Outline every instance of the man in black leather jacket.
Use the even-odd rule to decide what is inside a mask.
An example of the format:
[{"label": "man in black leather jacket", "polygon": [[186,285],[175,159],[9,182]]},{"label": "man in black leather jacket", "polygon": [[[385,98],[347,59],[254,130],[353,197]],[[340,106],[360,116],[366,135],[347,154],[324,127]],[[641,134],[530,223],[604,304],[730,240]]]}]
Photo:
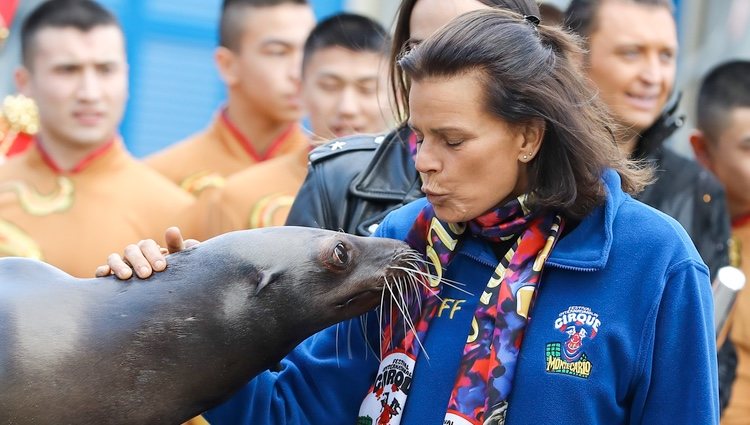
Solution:
[{"label": "man in black leather jacket", "polygon": [[[681,156],[664,145],[665,140],[682,124],[682,118],[675,115],[677,100],[670,106],[664,107],[674,82],[677,44],[676,27],[670,0],[572,0],[566,12],[566,24],[586,40],[588,51],[583,62],[587,73],[600,90],[600,95],[610,109],[617,124],[617,139],[623,152],[648,163],[655,169],[655,181],[638,196],[639,200],[673,217],[685,228],[708,267],[713,281],[719,268],[729,264],[728,245],[730,237],[730,222],[724,192],[719,182],[696,162]],[[718,352],[720,405],[722,409],[728,404],[736,371],[736,351],[728,338]],[[659,109],[664,111],[657,116]]]},{"label": "man in black leather jacket", "polygon": [[670,105],[668,99],[673,87],[676,69],[677,31],[670,0],[632,0],[628,1],[598,0],[572,0],[566,12],[566,25],[586,41],[587,52],[582,64],[586,73],[599,90],[602,99],[609,109],[616,124],[617,141],[623,153],[646,162],[655,169],[655,182],[640,193],[639,200],[675,218],[687,231],[710,270],[712,278],[720,267],[728,264],[728,243],[730,236],[730,222],[723,189],[719,182],[696,162],[681,156],[663,144],[682,123],[682,117],[676,116],[678,95]]},{"label": "man in black leather jacket", "polygon": [[683,117],[676,114],[679,96],[671,103],[653,125],[641,135],[633,156],[643,160],[655,169],[654,183],[644,189],[637,198],[641,201],[659,210],[676,219],[687,231],[703,259],[709,267],[712,280],[719,268],[729,264],[728,242],[731,236],[731,228],[724,190],[722,186],[711,173],[696,162],[678,154],[663,144],[684,121]]},{"label": "man in black leather jacket", "polygon": [[409,146],[410,131],[406,128],[401,128],[384,135],[360,135],[339,139],[317,148],[311,152],[307,177],[296,198],[285,224],[339,230],[356,235],[369,236],[388,212],[423,196],[420,179],[415,169]]}]

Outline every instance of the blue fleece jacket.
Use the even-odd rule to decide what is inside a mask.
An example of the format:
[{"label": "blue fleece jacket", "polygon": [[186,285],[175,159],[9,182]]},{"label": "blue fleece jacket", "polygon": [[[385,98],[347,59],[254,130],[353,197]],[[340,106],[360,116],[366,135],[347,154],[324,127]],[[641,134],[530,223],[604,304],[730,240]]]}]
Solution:
[{"label": "blue fleece jacket", "polygon": [[[519,356],[506,424],[718,424],[718,389],[712,300],[707,270],[682,227],[671,218],[632,199],[620,189],[619,175],[609,170],[604,177],[608,192],[606,201],[560,240],[548,260]],[[378,362],[368,348],[359,321],[352,321],[322,331],[302,343],[283,361],[281,371],[260,374],[224,404],[206,413],[205,418],[212,424],[338,424],[375,423],[356,416],[378,369]],[[450,265],[447,278],[467,284],[472,296],[453,290],[445,293],[440,316],[433,319],[424,344],[430,359],[418,358],[406,406],[399,412],[402,424],[442,424],[476,302],[498,261],[489,246],[477,238],[466,238]],[[375,236],[404,239],[415,218],[427,201],[422,198],[390,214],[380,226]]]}]

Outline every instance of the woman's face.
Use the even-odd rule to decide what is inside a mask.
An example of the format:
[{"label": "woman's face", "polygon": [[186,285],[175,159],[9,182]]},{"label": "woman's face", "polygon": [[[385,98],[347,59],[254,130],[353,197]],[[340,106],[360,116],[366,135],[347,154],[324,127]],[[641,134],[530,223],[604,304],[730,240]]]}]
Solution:
[{"label": "woman's face", "polygon": [[411,14],[409,23],[410,27],[410,41],[413,43],[419,43],[435,32],[444,25],[454,18],[464,13],[479,9],[491,8],[477,0],[418,0],[415,4]]},{"label": "woman's face", "polygon": [[416,167],[421,176],[423,184],[422,188],[439,219],[449,222],[464,222],[474,218],[526,191],[525,164],[536,153],[541,137],[533,126],[513,125],[486,112],[482,85],[479,81],[479,70],[448,78],[430,78],[412,83],[409,104],[411,113],[409,124],[421,142],[416,157]]}]

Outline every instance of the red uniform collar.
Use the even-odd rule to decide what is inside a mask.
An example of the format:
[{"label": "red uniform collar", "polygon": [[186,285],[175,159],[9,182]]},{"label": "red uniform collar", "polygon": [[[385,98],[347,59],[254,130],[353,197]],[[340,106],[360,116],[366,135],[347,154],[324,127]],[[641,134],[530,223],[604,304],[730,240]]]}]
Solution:
[{"label": "red uniform collar", "polygon": [[736,228],[743,227],[749,223],[750,223],[750,213],[746,213],[733,218],[732,217],[731,224],[732,228]]},{"label": "red uniform collar", "polygon": [[11,26],[19,4],[19,0],[2,0],[0,3],[0,30],[4,28],[4,29],[8,30]]},{"label": "red uniform collar", "polygon": [[97,159],[101,157],[113,147],[118,137],[113,137],[112,139],[90,153],[71,169],[69,170],[62,170],[45,149],[43,143],[37,138],[35,144],[40,153],[42,160],[57,174],[76,174],[84,170],[89,166]]},{"label": "red uniform collar", "polygon": [[263,154],[259,154],[253,146],[250,140],[242,134],[236,126],[230,119],[227,113],[227,109],[225,107],[221,112],[221,119],[223,123],[234,137],[246,151],[255,161],[260,162],[270,158],[282,145],[294,128],[295,124],[293,123],[278,137],[274,140],[267,150]]}]

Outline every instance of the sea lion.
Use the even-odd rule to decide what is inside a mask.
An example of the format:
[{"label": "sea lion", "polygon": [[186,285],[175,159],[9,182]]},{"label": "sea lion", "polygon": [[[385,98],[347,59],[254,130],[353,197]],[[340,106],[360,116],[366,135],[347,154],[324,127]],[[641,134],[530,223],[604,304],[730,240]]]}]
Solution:
[{"label": "sea lion", "polygon": [[380,304],[385,279],[401,279],[413,253],[403,242],[388,239],[360,237],[325,230],[296,227],[282,227],[233,232],[208,240],[195,247],[169,256],[167,270],[146,280],[119,281],[113,277],[93,279],[77,279],[49,265],[31,259],[9,258],[0,260],[0,423],[8,424],[178,424],[220,403],[255,375],[272,366],[306,337],[335,323],[358,316]]}]

